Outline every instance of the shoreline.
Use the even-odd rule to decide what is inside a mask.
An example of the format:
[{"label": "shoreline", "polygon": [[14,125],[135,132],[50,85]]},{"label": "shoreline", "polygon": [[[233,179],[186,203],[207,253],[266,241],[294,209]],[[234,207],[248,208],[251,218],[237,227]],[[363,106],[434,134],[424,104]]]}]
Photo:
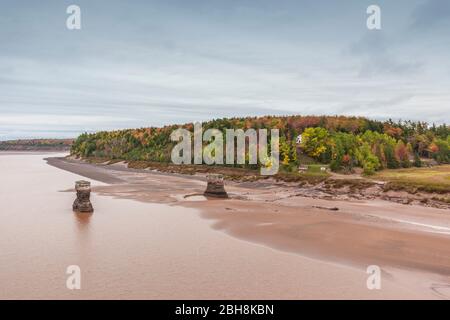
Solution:
[{"label": "shoreline", "polygon": [[141,161],[110,160],[102,158],[90,158],[86,159],[69,156],[63,159],[68,165],[81,163],[99,168],[107,168],[111,166],[116,170],[141,173],[151,171],[162,175],[177,176],[189,179],[204,179],[207,174],[222,174],[228,184],[246,185],[250,188],[259,188],[275,186],[288,187],[296,190],[296,195],[314,199],[351,201],[370,200],[382,200],[405,205],[412,205],[450,210],[450,190],[446,194],[443,190],[423,191],[420,186],[412,187],[407,183],[402,184],[395,181],[369,179],[357,174],[349,175],[334,173],[319,177],[314,175],[298,176],[292,176],[284,174],[278,174],[274,176],[261,176],[254,170],[242,168],[196,165],[185,165],[181,166],[172,164]]},{"label": "shoreline", "polygon": [[[81,161],[62,158],[48,158],[48,164],[111,185],[92,188],[94,192],[119,198],[133,199],[138,201],[164,203],[199,209],[203,218],[212,220],[214,229],[223,231],[237,238],[256,243],[281,251],[295,253],[319,259],[352,265],[360,268],[366,265],[377,264],[450,276],[450,215],[448,210],[398,204],[381,200],[328,200],[303,197],[297,195],[291,190],[259,183],[236,183],[227,181],[226,188],[230,195],[228,200],[207,200],[201,195],[205,186],[204,177],[178,175],[135,169],[128,169],[124,164],[100,165],[88,164]],[[326,210],[332,207],[337,207],[338,211]],[[355,241],[360,243],[355,247]]]}]

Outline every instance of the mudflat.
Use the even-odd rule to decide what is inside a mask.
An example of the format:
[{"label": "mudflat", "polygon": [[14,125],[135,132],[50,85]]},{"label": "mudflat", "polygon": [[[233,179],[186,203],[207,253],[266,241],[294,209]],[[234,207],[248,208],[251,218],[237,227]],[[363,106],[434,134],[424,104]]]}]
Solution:
[{"label": "mudflat", "polygon": [[[113,196],[107,195],[112,189],[92,192],[91,197],[95,212],[91,215],[72,212],[72,204],[75,198],[74,182],[84,178],[78,174],[47,165],[43,159],[51,154],[7,154],[0,152],[0,173],[5,183],[0,184],[0,200],[5,206],[0,212],[1,223],[0,260],[0,299],[313,299],[345,299],[442,298],[447,286],[446,278],[436,274],[404,270],[398,271],[383,267],[382,290],[368,290],[366,283],[368,276],[364,268],[310,258],[304,255],[271,248],[254,241],[248,241],[213,228],[215,220],[204,218],[201,210],[185,206],[203,198],[198,196],[178,197],[183,193],[173,192],[175,186],[187,190],[197,183],[199,189],[204,187],[204,182],[195,177],[190,179],[144,173],[144,178],[118,164],[114,174],[125,182],[106,184],[90,178],[93,188],[99,190],[104,187],[118,188]],[[81,290],[69,290],[66,284],[68,278],[67,267],[77,265],[81,271]],[[83,170],[87,167],[81,163],[76,170]],[[140,200],[126,199],[131,196]]]},{"label": "mudflat", "polygon": [[[436,298],[450,298],[450,210],[400,204],[381,200],[328,200],[299,196],[294,187],[281,183],[262,181],[240,183],[226,181],[226,187],[231,199],[207,199],[201,195],[206,186],[205,177],[161,173],[148,170],[128,169],[125,163],[109,165],[95,165],[72,159],[62,158],[48,158],[48,163],[59,168],[108,184],[92,188],[98,194],[153,203],[160,203],[199,210],[202,217],[212,222],[212,227],[236,238],[276,250],[355,269],[364,272],[369,265],[378,265],[383,271],[384,278],[405,289],[417,297]],[[394,292],[393,297],[409,297],[403,293]],[[368,296],[362,293],[361,298]]]}]

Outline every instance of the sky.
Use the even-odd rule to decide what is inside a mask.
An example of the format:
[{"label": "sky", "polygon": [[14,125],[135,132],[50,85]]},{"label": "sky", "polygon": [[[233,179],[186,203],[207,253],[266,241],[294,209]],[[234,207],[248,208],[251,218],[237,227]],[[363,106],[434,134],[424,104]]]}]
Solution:
[{"label": "sky", "polygon": [[[83,132],[164,125],[238,116],[281,115],[352,115],[380,119],[408,119],[439,123],[450,123],[450,0],[348,0],[344,1],[304,0],[132,0],[128,1],[104,0],[0,0],[0,140],[23,138],[74,137]],[[67,7],[74,4],[81,8],[81,30],[70,30],[66,28]],[[366,25],[368,6],[373,4],[381,7],[381,30],[369,30]]]}]

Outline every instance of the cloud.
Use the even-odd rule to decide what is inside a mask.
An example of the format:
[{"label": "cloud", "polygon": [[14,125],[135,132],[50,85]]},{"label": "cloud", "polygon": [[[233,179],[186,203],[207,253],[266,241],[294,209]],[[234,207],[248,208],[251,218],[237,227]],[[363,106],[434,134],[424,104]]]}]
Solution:
[{"label": "cloud", "polygon": [[[269,0],[256,4],[251,1],[135,1],[131,4],[121,1],[81,1],[83,25],[81,32],[70,32],[64,29],[65,6],[47,1],[28,7],[12,1],[0,14],[9,18],[0,20],[0,41],[5,44],[0,53],[0,132],[12,135],[72,135],[84,131],[159,125],[224,117],[275,114],[334,114],[338,113],[393,117],[403,113],[403,118],[421,119],[444,118],[448,113],[450,80],[446,72],[448,65],[448,48],[441,46],[438,51],[435,44],[443,41],[431,33],[425,37],[405,38],[404,30],[409,21],[397,19],[398,15],[411,18],[410,0],[383,6],[383,29],[379,33],[365,30],[365,8],[360,1],[337,3],[288,0],[280,3]],[[414,12],[415,23],[419,25],[434,15],[435,6],[426,1],[424,5],[425,13]],[[445,19],[438,17],[436,26],[445,24]]]},{"label": "cloud", "polygon": [[409,55],[399,57],[391,52],[392,48],[395,44],[390,41],[387,37],[378,31],[372,31],[367,33],[357,41],[351,44],[347,51],[356,58],[360,60],[359,77],[386,76],[403,76],[420,73],[424,63],[415,59],[411,59]]},{"label": "cloud", "polygon": [[121,122],[133,121],[133,118],[115,117],[108,116],[102,115],[90,115],[86,116],[74,115],[59,115],[25,114],[2,114],[0,121],[0,125],[36,125],[45,124],[50,126],[54,125],[63,126],[71,125],[73,126],[80,125],[101,124],[111,124]]},{"label": "cloud", "polygon": [[[437,27],[444,26],[448,26],[450,22],[450,1],[446,0],[429,0],[424,3],[416,7],[413,12],[411,18],[411,26],[415,31],[419,30],[428,31]],[[448,35],[448,29],[446,29],[447,37]]]}]

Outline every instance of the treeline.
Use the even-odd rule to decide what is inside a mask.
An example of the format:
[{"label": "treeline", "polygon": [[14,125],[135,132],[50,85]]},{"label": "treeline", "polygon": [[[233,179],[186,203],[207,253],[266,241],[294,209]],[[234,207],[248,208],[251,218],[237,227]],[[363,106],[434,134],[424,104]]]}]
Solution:
[{"label": "treeline", "polygon": [[[351,171],[354,166],[362,167],[367,175],[384,168],[396,168],[422,165],[422,159],[433,159],[439,163],[450,163],[450,127],[446,125],[429,125],[425,122],[401,121],[377,121],[359,117],[331,116],[266,116],[264,117],[229,118],[213,120],[203,123],[203,129],[215,128],[225,133],[225,129],[280,129],[280,159],[285,170],[295,170],[300,163],[300,154],[306,155],[321,163],[329,164],[333,171]],[[100,157],[114,159],[155,161],[162,162],[170,162],[171,151],[175,143],[170,140],[170,133],[177,128],[184,128],[193,132],[193,124],[174,125],[157,128],[145,128],[81,134],[72,145],[71,154],[83,157]]]},{"label": "treeline", "polygon": [[0,141],[0,150],[19,151],[65,151],[70,149],[74,140],[72,139],[22,139],[20,140],[14,140]]}]

